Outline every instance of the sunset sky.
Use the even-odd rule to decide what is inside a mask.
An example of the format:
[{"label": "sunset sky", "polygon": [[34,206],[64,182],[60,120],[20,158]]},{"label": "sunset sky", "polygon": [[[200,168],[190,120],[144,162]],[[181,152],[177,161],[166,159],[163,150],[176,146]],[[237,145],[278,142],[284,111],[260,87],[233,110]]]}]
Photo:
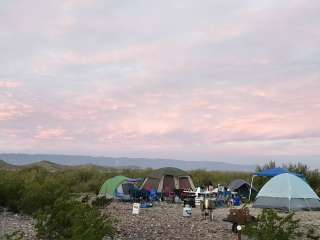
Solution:
[{"label": "sunset sky", "polygon": [[320,168],[320,0],[243,0],[239,1],[205,0],[158,0],[66,0],[62,1],[0,0],[0,152],[79,154],[113,156],[167,158],[186,160],[208,160],[241,163],[259,163],[266,160],[298,160]]}]

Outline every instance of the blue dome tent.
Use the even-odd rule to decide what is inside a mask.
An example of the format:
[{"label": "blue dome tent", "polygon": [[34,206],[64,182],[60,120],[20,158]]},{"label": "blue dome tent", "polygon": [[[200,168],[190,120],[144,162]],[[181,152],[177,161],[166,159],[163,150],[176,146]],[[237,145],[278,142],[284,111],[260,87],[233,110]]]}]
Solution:
[{"label": "blue dome tent", "polygon": [[320,210],[320,199],[317,195],[307,183],[307,182],[293,174],[288,173],[284,173],[274,177],[265,184],[258,194],[254,203],[252,207],[263,208],[269,208],[285,210],[291,211],[294,210]]},{"label": "blue dome tent", "polygon": [[295,173],[291,173],[287,168],[283,168],[277,167],[279,168],[267,169],[260,172],[257,172],[252,175],[251,184],[251,186],[249,196],[249,200],[251,199],[252,191],[252,189],[254,177],[258,176],[259,177],[269,177],[271,178],[277,176],[281,174],[288,173],[290,173],[299,177],[305,180],[305,179],[304,175]]}]

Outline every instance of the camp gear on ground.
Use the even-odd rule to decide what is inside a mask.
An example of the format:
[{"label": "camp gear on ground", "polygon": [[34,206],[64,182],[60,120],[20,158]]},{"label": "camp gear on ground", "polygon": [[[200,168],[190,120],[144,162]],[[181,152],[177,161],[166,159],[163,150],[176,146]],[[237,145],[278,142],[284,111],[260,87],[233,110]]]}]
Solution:
[{"label": "camp gear on ground", "polygon": [[192,207],[190,205],[186,205],[183,209],[183,216],[186,217],[190,217],[192,214]]},{"label": "camp gear on ground", "polygon": [[241,204],[241,198],[238,196],[234,198],[233,201],[233,205],[236,206],[240,206]]},{"label": "camp gear on ground", "polygon": [[259,208],[268,208],[279,209],[288,211],[295,210],[320,210],[320,199],[312,189],[307,183],[307,182],[293,174],[288,173],[284,173],[277,176],[268,181],[263,187],[258,194],[253,206]]},{"label": "camp gear on ground", "polygon": [[147,203],[142,203],[140,204],[140,208],[148,208],[153,207],[153,204],[149,202],[145,202]]},{"label": "camp gear on ground", "polygon": [[248,208],[246,206],[245,208],[235,209],[230,209],[229,212],[229,216],[228,214],[227,218],[223,219],[224,221],[231,222],[232,224],[232,230],[233,232],[237,232],[237,226],[240,225],[245,225],[250,222],[255,221],[255,217],[251,216]]},{"label": "camp gear on ground", "polygon": [[206,198],[216,198],[217,196],[216,192],[212,191],[213,192],[205,191],[201,191],[201,188],[198,187],[196,193],[195,202],[196,206],[200,206],[201,201],[202,201]]},{"label": "camp gear on ground", "polygon": [[159,199],[156,189],[152,189],[150,192],[149,196],[149,200],[151,201],[155,201],[159,200]]},{"label": "camp gear on ground", "polygon": [[196,192],[192,191],[188,191],[184,190],[181,194],[181,195],[180,197],[183,202],[185,199],[189,199],[190,198],[194,200],[196,197]]},{"label": "camp gear on ground", "polygon": [[195,206],[196,208],[195,202],[195,198],[189,197],[191,198],[185,198],[183,202],[184,202],[184,206],[190,205],[189,206],[194,208]]}]

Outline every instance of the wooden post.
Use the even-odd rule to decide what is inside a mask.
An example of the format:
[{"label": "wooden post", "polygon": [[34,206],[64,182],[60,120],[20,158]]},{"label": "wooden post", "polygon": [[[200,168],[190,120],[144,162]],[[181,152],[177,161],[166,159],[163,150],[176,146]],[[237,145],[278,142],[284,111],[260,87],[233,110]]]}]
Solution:
[{"label": "wooden post", "polygon": [[238,240],[241,240],[241,232],[242,228],[239,224],[237,227]]}]

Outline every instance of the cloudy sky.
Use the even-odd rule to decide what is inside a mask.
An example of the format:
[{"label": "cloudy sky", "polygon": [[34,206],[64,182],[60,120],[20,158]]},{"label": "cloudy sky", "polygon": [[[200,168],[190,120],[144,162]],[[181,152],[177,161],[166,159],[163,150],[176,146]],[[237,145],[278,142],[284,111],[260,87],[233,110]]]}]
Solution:
[{"label": "cloudy sky", "polygon": [[258,1],[184,0],[122,0],[66,0],[60,1],[0,0],[0,152],[83,154],[113,156],[171,158],[189,160],[215,160],[242,163],[258,162],[262,159],[284,158],[309,162],[316,167],[320,150],[320,0],[262,0]]}]

